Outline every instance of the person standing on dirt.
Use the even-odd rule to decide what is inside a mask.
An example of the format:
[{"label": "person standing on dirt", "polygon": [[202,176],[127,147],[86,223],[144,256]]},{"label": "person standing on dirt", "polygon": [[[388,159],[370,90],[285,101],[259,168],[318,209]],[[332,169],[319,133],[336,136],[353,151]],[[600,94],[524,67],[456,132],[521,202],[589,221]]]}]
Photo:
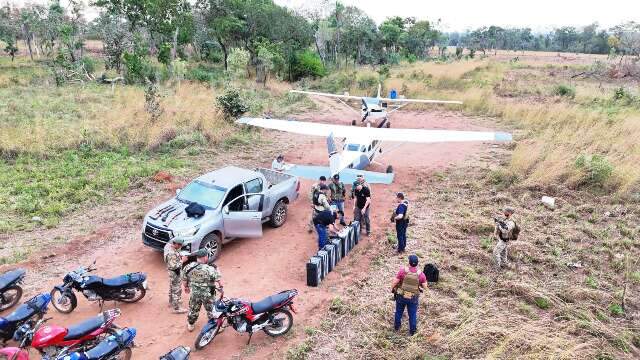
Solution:
[{"label": "person standing on dirt", "polygon": [[328,242],[329,232],[336,234],[340,231],[335,225],[335,221],[345,214],[341,211],[332,212],[331,210],[323,210],[317,214],[313,219],[316,231],[318,235],[318,246],[319,250],[323,249]]},{"label": "person standing on dirt", "polygon": [[330,190],[330,205],[335,206],[337,211],[340,211],[342,214],[340,218],[340,224],[343,226],[347,226],[344,217],[344,204],[346,193],[346,191],[344,183],[340,181],[340,178],[338,174],[335,174],[331,183],[328,185]]},{"label": "person standing on dirt", "polygon": [[496,262],[497,269],[508,266],[507,250],[509,241],[517,239],[519,231],[513,217],[515,210],[511,207],[505,207],[503,210],[504,220],[494,218],[495,223],[494,236],[496,237],[497,243],[493,251]]},{"label": "person standing on dirt", "polygon": [[408,214],[408,202],[402,192],[396,193],[396,200],[398,204],[395,210],[392,215],[391,220],[393,223],[394,221],[396,226],[397,242],[398,240],[397,249],[398,253],[404,252],[406,247],[406,234],[409,221]]},{"label": "person standing on dirt", "polygon": [[323,195],[327,202],[325,207],[320,196],[322,193],[321,186],[327,186],[327,179],[324,175],[319,178],[317,183],[311,185],[311,190],[309,193],[309,199],[311,199],[311,217],[309,218],[308,229],[310,234],[315,228],[315,224],[313,223],[313,219],[317,215],[319,211],[326,210],[331,210],[331,206],[329,204],[329,198],[325,195]]},{"label": "person standing on dirt", "polygon": [[366,181],[363,173],[357,173],[356,178],[352,184],[351,193],[350,195],[351,199],[355,199],[355,190],[358,184],[361,184],[366,187],[370,190],[370,186],[369,185]]},{"label": "person standing on dirt", "polygon": [[371,195],[369,187],[363,185],[363,183],[358,183],[354,191],[355,200],[353,212],[354,212],[354,221],[360,221],[360,230],[362,231],[363,227],[366,231],[366,235],[369,236],[370,234],[370,220],[369,215],[371,200]]},{"label": "person standing on dirt", "polygon": [[182,288],[181,285],[181,272],[182,266],[186,259],[185,257],[181,256],[179,252],[183,245],[184,241],[181,237],[176,237],[165,245],[163,253],[168,272],[169,280],[169,303],[173,310],[173,313],[180,314],[187,313],[186,309],[182,308],[181,303]]},{"label": "person standing on dirt", "polygon": [[395,278],[392,287],[392,291],[394,294],[396,305],[394,324],[394,330],[399,332],[401,325],[401,321],[404,313],[404,309],[407,308],[409,323],[409,331],[410,335],[414,335],[417,330],[417,315],[419,294],[424,290],[426,282],[426,276],[417,268],[418,264],[418,256],[413,254],[408,257],[409,266],[401,268]]},{"label": "person standing on dirt", "polygon": [[215,283],[221,281],[221,276],[217,269],[208,264],[208,249],[200,249],[191,254],[196,256],[196,262],[192,262],[186,265],[183,271],[182,277],[185,293],[190,294],[189,305],[189,309],[187,317],[187,329],[192,332],[195,327],[195,322],[197,321],[201,307],[204,307],[209,317],[211,317],[213,312],[213,305],[215,298]]}]

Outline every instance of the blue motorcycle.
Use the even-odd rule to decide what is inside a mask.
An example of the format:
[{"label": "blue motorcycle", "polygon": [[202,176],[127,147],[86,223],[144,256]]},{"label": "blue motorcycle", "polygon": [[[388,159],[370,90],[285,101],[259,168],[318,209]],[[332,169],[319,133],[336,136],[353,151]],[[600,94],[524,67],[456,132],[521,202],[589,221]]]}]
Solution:
[{"label": "blue motorcycle", "polygon": [[25,269],[17,269],[0,275],[0,312],[8,309],[14,306],[18,303],[22,296],[23,291],[20,285],[26,274]]},{"label": "blue motorcycle", "polygon": [[58,355],[57,360],[129,360],[132,356],[132,348],[134,345],[134,339],[137,333],[135,328],[124,328],[109,336],[92,349],[82,352],[75,352],[68,354]]},{"label": "blue motorcycle", "polygon": [[5,317],[0,317],[0,342],[4,343],[12,338],[15,332],[22,324],[29,323],[33,324],[43,317],[46,312],[51,301],[51,296],[48,294],[41,294],[32,298],[21,305],[13,312]]},{"label": "blue motorcycle", "polygon": [[185,360],[189,359],[189,355],[191,351],[190,347],[180,346],[173,349],[169,352],[165,354],[160,357],[160,360]]}]

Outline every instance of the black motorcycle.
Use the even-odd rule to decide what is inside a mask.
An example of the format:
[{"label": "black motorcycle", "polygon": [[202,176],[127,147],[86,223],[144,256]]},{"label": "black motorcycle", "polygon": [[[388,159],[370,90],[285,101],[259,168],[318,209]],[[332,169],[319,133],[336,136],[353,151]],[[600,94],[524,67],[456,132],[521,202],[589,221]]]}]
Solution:
[{"label": "black motorcycle", "polygon": [[88,274],[94,270],[95,261],[90,267],[82,267],[69,273],[63,278],[64,284],[56,287],[51,291],[52,304],[59,312],[66,313],[71,313],[77,306],[77,299],[73,290],[79,291],[90,301],[98,301],[102,307],[105,301],[119,301],[129,303],[134,303],[140,300],[145,296],[147,287],[146,274],[139,272],[131,273],[112,278],[104,278]]},{"label": "black motorcycle", "polygon": [[23,291],[20,285],[25,277],[26,273],[25,269],[17,269],[0,275],[0,312],[8,309],[14,306],[18,303],[22,296]]},{"label": "black motorcycle", "polygon": [[185,360],[189,359],[189,355],[191,351],[192,350],[188,347],[182,346],[178,346],[169,352],[165,354],[160,357],[160,360]]}]

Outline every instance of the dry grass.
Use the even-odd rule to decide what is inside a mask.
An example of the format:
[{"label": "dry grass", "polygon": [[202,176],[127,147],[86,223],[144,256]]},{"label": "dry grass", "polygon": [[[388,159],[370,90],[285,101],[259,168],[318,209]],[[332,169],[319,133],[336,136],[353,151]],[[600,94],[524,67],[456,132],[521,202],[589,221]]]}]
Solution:
[{"label": "dry grass", "polygon": [[[406,316],[400,333],[394,333],[392,326],[394,306],[389,289],[391,278],[406,261],[406,256],[395,256],[386,239],[379,238],[372,267],[350,287],[337,294],[326,320],[305,341],[305,354],[295,358],[318,359],[636,359],[640,354],[640,327],[636,321],[640,307],[639,296],[640,284],[629,282],[626,295],[626,311],[618,316],[612,309],[612,304],[620,304],[625,272],[612,260],[625,253],[631,260],[640,256],[640,244],[636,238],[627,238],[628,232],[616,230],[624,223],[629,227],[638,226],[638,205],[614,206],[607,198],[557,187],[553,195],[560,199],[561,208],[553,212],[540,207],[538,198],[551,190],[532,190],[519,186],[507,186],[502,190],[492,182],[491,170],[506,159],[507,149],[500,149],[491,156],[480,156],[468,165],[428,179],[414,194],[431,193],[412,202],[414,221],[410,228],[408,248],[421,257],[421,266],[428,262],[435,262],[440,270],[440,282],[422,295],[419,313],[420,323],[417,336],[407,337]],[[518,222],[524,229],[519,240],[511,244],[512,268],[499,272],[494,270],[490,250],[482,241],[492,230],[491,216],[499,205],[506,202],[517,207]],[[597,236],[592,238],[573,236],[575,230],[589,226]],[[628,239],[605,244],[605,232],[613,239]],[[583,267],[575,270],[566,264],[580,261]],[[629,272],[637,268],[638,263],[635,259],[628,267]],[[578,208],[584,209],[586,203],[589,211],[574,212]],[[608,211],[609,217],[600,217]]]}]

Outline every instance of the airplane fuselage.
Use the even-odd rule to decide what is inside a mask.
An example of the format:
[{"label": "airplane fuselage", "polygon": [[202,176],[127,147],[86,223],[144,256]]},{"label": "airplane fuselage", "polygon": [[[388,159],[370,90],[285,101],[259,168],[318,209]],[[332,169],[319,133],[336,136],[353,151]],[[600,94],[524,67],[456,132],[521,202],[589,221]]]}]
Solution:
[{"label": "airplane fuselage", "polygon": [[372,141],[365,141],[350,139],[345,139],[343,150],[343,156],[353,156],[355,159],[349,167],[360,170],[366,169],[374,160],[377,155],[381,153],[381,141],[374,140]]}]

